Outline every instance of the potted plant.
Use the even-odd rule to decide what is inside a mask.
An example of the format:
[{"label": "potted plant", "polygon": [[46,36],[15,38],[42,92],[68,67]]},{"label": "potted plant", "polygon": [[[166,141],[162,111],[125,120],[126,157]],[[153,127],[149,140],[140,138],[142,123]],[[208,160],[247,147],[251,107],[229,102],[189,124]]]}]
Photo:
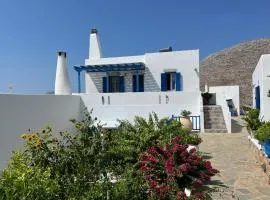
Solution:
[{"label": "potted plant", "polygon": [[211,97],[213,96],[211,93],[205,92],[201,94],[203,101],[203,105],[209,105]]},{"label": "potted plant", "polygon": [[254,109],[252,107],[242,119],[245,121],[245,125],[249,133],[253,138],[254,136],[254,134],[258,128],[262,125],[262,119],[260,119],[259,114],[260,116],[260,111],[258,109]]},{"label": "potted plant", "polygon": [[181,113],[180,121],[183,127],[191,131],[192,129],[192,123],[190,119],[190,116],[191,112],[186,110],[183,110]]},{"label": "potted plant", "polygon": [[261,144],[263,150],[268,157],[270,157],[270,122],[266,122],[268,123],[264,123],[262,126],[261,125],[258,129],[254,136],[255,136],[255,138],[259,140]]}]

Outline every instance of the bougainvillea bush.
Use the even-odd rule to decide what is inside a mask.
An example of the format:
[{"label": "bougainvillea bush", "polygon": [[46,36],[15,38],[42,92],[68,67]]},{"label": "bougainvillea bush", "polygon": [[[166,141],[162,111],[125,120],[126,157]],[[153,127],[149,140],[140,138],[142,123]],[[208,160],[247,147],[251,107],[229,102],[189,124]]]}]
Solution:
[{"label": "bougainvillea bush", "polygon": [[159,199],[175,199],[184,200],[188,198],[185,193],[185,188],[192,190],[192,194],[189,199],[195,199],[199,200],[204,199],[204,194],[201,189],[202,187],[210,181],[211,177],[217,173],[217,170],[212,167],[210,162],[203,159],[198,153],[195,149],[187,150],[188,146],[187,144],[181,144],[180,136],[176,136],[169,145],[161,146],[152,146],[146,151],[141,154],[139,162],[140,167],[140,171],[143,175],[148,186],[148,192],[150,196],[155,197]]}]

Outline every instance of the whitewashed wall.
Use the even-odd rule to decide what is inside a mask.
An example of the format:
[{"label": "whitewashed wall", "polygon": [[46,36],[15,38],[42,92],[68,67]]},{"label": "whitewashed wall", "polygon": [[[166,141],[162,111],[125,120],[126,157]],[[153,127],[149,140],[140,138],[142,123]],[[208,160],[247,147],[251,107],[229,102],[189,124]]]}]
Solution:
[{"label": "whitewashed wall", "polygon": [[191,92],[200,91],[199,86],[199,50],[188,50],[186,51],[176,51],[159,53],[149,53],[145,54],[145,62],[151,73],[159,86],[161,88],[161,73],[168,71],[173,71],[180,72],[182,76],[182,87],[183,91],[187,92]]},{"label": "whitewashed wall", "polygon": [[57,132],[63,130],[73,131],[74,130],[69,120],[72,118],[80,119],[81,113],[82,103],[79,96],[68,96],[40,95],[15,95],[1,94],[0,97],[0,169],[2,169],[6,164],[11,154],[12,150],[19,147],[23,144],[20,135],[26,132],[30,129],[34,131],[40,130],[48,125],[52,127],[56,133]]},{"label": "whitewashed wall", "polygon": [[254,71],[252,76],[253,86],[253,105],[254,109],[256,107],[255,94],[255,88],[260,85],[260,114],[263,119],[263,120],[270,121],[270,97],[267,96],[268,92],[270,89],[270,54],[265,54],[267,55],[262,55]]},{"label": "whitewashed wall", "polygon": [[[108,123],[110,126],[114,126],[117,119],[124,119],[128,120],[133,121],[134,117],[137,116],[148,117],[149,113],[156,112],[160,118],[165,117],[170,117],[174,115],[180,116],[182,110],[187,110],[191,111],[193,115],[199,116],[201,113],[201,108],[200,103],[201,99],[200,92],[145,92],[143,93],[111,93],[101,94],[97,93],[87,94],[80,94],[85,105],[89,110],[93,109],[93,116],[95,116],[104,123]],[[203,116],[200,121],[203,123]]]},{"label": "whitewashed wall", "polygon": [[[223,100],[232,99],[232,100],[234,104],[236,109],[237,109],[237,113],[240,114],[239,91],[239,86],[212,86],[210,87],[209,88],[209,92],[212,93],[216,93],[216,98],[217,96],[218,100],[223,99]],[[220,97],[222,98],[219,98]]]},{"label": "whitewashed wall", "polygon": [[[199,91],[199,50],[188,50],[186,51],[178,51],[166,52],[148,53],[142,56],[119,57],[109,58],[102,58],[97,60],[93,60],[87,59],[85,62],[86,65],[114,64],[128,63],[135,62],[141,62],[145,63],[146,67],[145,73],[145,91],[151,91],[153,92],[160,91],[161,83],[161,73],[168,71],[173,71],[180,72],[182,76],[182,87],[183,91]],[[85,73],[85,83],[86,93],[92,93],[101,92],[102,84],[102,76],[105,76],[105,73]]]}]

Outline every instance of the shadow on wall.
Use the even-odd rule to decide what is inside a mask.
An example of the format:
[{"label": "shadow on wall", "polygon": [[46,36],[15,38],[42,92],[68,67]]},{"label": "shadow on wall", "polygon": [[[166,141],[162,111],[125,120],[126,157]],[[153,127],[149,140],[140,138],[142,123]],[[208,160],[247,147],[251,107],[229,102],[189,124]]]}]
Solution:
[{"label": "shadow on wall", "polygon": [[156,80],[150,71],[148,67],[145,68],[144,83],[145,85],[144,86],[145,92],[157,92],[161,91],[160,88],[160,86],[158,84]]}]

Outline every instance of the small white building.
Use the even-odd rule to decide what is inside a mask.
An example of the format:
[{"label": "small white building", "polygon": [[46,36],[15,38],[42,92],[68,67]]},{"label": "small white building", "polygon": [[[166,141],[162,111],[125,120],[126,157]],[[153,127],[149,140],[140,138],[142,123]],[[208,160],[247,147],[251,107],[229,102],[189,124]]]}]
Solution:
[{"label": "small white building", "polygon": [[266,54],[261,56],[255,69],[252,76],[253,92],[253,107],[259,109],[260,109],[260,116],[266,121],[270,121],[270,54]]},{"label": "small white building", "polygon": [[[173,115],[179,116],[182,110],[187,110],[191,111],[193,116],[197,116],[195,124],[203,131],[203,108],[199,84],[199,50],[174,51],[170,48],[161,50],[157,52],[136,56],[116,57],[103,57],[102,52],[99,35],[96,29],[92,29],[90,36],[89,58],[85,59],[85,65],[73,67],[78,73],[78,93],[82,98],[83,102],[88,109],[93,109],[93,114],[109,126],[115,126],[117,119],[123,119],[132,120],[136,115],[146,117],[152,112],[156,112],[161,117],[170,117]],[[81,72],[85,71],[85,93],[81,93]]]}]

